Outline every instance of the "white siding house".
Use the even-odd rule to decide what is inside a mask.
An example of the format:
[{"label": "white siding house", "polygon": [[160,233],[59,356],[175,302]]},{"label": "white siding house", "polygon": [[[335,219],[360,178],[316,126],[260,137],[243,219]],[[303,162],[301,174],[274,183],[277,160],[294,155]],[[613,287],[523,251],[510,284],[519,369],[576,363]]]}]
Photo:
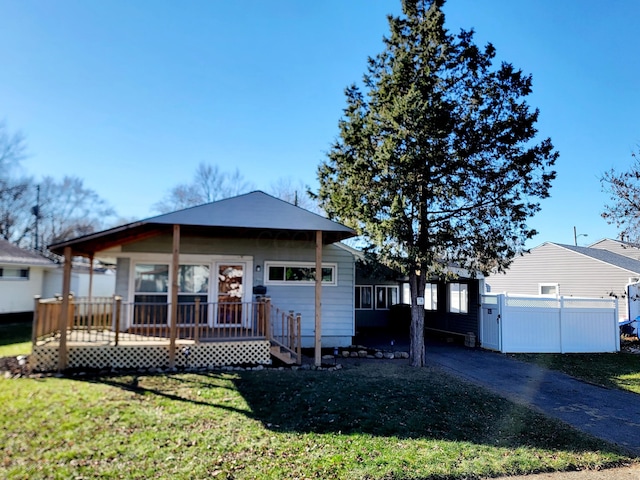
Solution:
[{"label": "white siding house", "polygon": [[0,315],[32,312],[34,308],[34,296],[42,294],[43,281],[46,272],[55,269],[56,265],[50,260],[38,254],[20,248],[0,238]]},{"label": "white siding house", "polygon": [[485,282],[487,293],[498,294],[502,293],[534,295],[552,295],[599,298],[616,297],[619,301],[619,317],[624,320],[628,315],[626,292],[626,286],[640,278],[640,261],[632,256],[615,253],[624,250],[616,247],[615,241],[598,242],[598,247],[581,247],[547,242],[516,258],[506,272],[489,276]]}]

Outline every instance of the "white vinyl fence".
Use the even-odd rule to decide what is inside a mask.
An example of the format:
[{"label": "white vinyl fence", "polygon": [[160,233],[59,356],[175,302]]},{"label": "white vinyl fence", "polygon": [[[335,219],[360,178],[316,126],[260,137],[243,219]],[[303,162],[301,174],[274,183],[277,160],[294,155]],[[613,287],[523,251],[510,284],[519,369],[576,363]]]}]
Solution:
[{"label": "white vinyl fence", "polygon": [[511,295],[501,294],[499,295],[482,295],[480,342],[482,347],[506,353],[582,353],[615,352],[620,350],[617,298],[589,298]]}]

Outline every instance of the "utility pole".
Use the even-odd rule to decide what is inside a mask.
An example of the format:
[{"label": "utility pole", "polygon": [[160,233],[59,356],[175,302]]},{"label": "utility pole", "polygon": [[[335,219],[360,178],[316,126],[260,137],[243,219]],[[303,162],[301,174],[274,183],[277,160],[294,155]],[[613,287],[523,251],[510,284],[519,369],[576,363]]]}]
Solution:
[{"label": "utility pole", "polygon": [[40,252],[39,239],[39,224],[40,212],[39,208],[40,198],[40,185],[37,185],[37,192],[36,205],[30,210],[35,217],[35,250]]}]

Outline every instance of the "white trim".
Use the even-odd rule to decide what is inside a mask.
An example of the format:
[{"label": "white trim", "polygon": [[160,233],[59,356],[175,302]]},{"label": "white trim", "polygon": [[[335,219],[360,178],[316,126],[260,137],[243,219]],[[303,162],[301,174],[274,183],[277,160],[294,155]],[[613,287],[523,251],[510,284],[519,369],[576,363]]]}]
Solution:
[{"label": "white trim", "polygon": [[400,294],[399,285],[375,285],[374,292],[374,304],[376,310],[381,310],[385,311],[390,309],[393,304],[389,304],[384,308],[378,306],[378,289],[385,289],[385,303],[388,298],[386,291],[389,289],[395,289],[396,293],[396,300],[399,304],[400,300],[399,296]]},{"label": "white trim", "polygon": [[[271,280],[269,280],[269,267],[290,267],[292,266],[304,268],[315,268],[315,262],[293,261],[264,261],[264,284],[267,285],[292,286],[315,286],[315,280],[303,281]],[[338,264],[334,262],[328,263],[322,262],[322,268],[332,268],[332,282],[322,281],[323,286],[338,286]]]},{"label": "white trim", "polygon": [[[373,310],[374,308],[375,298],[375,294],[374,285],[354,285],[354,309],[357,310],[366,311]],[[355,305],[355,289],[358,288],[364,288],[362,287],[367,287],[371,289],[371,307],[365,308],[367,307],[359,307]],[[360,298],[360,302],[362,305],[362,293]]]}]

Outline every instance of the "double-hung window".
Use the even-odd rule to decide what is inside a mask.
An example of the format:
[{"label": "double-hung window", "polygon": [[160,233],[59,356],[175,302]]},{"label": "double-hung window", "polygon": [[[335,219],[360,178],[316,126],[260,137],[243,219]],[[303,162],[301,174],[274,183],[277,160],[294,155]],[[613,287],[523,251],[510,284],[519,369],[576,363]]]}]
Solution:
[{"label": "double-hung window", "polygon": [[385,310],[398,303],[399,291],[399,286],[376,286],[375,289],[376,296],[375,305],[376,309],[381,310]]},{"label": "double-hung window", "polygon": [[427,283],[425,287],[424,298],[424,306],[425,310],[437,310],[438,285],[435,283]]},{"label": "double-hung window", "polygon": [[373,292],[372,294],[373,286],[355,286],[355,309],[373,309]]}]

